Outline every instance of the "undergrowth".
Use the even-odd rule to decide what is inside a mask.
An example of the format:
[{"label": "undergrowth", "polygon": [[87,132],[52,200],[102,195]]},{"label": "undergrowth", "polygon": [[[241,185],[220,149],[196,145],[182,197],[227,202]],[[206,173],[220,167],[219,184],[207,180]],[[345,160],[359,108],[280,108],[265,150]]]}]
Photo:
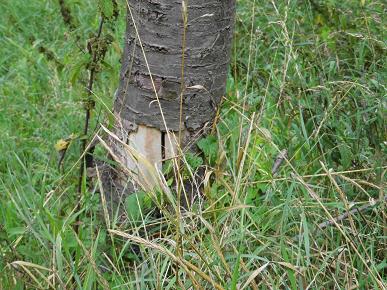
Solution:
[{"label": "undergrowth", "polygon": [[[79,207],[77,190],[80,142],[101,133],[98,123],[110,127],[114,121],[109,111],[118,81],[125,23],[125,2],[119,3],[119,17],[104,28],[103,35],[110,38],[109,50],[100,65],[92,96],[95,107],[92,114],[89,136],[82,136],[89,56],[86,43],[97,33],[101,12],[111,14],[115,11],[110,1],[63,1],[72,17],[62,18],[59,1],[4,1],[0,2],[0,132],[0,289],[312,289],[382,289],[386,280],[386,216],[385,209],[386,133],[384,124],[386,103],[386,8],[383,1],[272,1],[238,0],[236,29],[227,90],[213,133],[198,142],[202,155],[186,154],[184,177],[189,179],[196,170],[204,171],[202,194],[178,222],[173,212],[173,196],[141,192],[128,198],[124,206],[129,215],[123,223],[106,205],[98,177],[88,188],[84,185]],[[67,151],[62,164],[58,164],[57,141],[67,139]],[[175,229],[180,231],[183,256],[176,255]],[[96,158],[106,161],[106,151],[100,145],[95,152]],[[346,212],[363,206],[365,210],[340,219]],[[78,235],[73,230],[75,221],[79,227]]]}]

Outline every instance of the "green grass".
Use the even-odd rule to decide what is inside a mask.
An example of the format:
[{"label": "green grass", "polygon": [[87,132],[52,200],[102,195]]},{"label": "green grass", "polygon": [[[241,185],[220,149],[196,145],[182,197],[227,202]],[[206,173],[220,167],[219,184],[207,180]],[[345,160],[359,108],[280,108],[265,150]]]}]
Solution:
[{"label": "green grass", "polygon": [[[94,1],[66,1],[73,14],[75,30],[71,32],[64,24],[56,1],[7,1],[0,2],[0,153],[0,289],[159,289],[206,288],[241,289],[247,282],[246,289],[377,289],[386,283],[386,225],[385,203],[377,203],[373,208],[324,229],[317,228],[319,224],[346,212],[347,207],[358,207],[370,201],[384,198],[386,162],[386,131],[384,123],[386,107],[386,7],[383,1],[266,1],[240,0],[238,6],[234,50],[227,91],[217,127],[212,135],[200,141],[208,178],[204,186],[204,196],[177,222],[174,215],[166,212],[169,199],[161,200],[163,216],[156,218],[149,206],[143,206],[137,216],[139,221],[129,220],[119,225],[114,214],[104,215],[105,204],[101,198],[98,182],[85,192],[77,211],[77,191],[80,139],[73,140],[66,155],[63,172],[57,168],[58,155],[54,148],[57,141],[72,134],[81,135],[84,119],[82,100],[85,96],[87,56],[82,52],[88,38],[98,29],[99,13]],[[120,3],[120,16],[114,27],[108,26],[102,32],[114,34],[114,42],[105,59],[95,84],[96,108],[92,117],[92,130],[100,122],[108,126],[112,121],[106,107],[111,107],[114,92],[118,85],[120,48],[123,42],[125,5]],[[279,150],[288,150],[288,159],[274,176],[271,171]],[[175,237],[176,227],[181,230],[183,257],[176,256]],[[187,156],[188,164],[195,167],[203,162],[197,157]],[[80,234],[75,234],[73,227],[79,216]],[[98,147],[96,155],[103,159],[106,151]],[[139,203],[144,204],[143,195],[139,195]],[[134,211],[132,203],[127,209]]]}]

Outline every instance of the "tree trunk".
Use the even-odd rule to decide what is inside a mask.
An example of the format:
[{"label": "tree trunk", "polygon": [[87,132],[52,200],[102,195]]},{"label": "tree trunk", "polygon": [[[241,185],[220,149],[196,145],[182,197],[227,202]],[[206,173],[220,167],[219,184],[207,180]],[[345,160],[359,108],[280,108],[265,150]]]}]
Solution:
[{"label": "tree trunk", "polygon": [[[196,135],[202,135],[212,122],[225,91],[228,67],[230,58],[235,10],[235,0],[190,0],[181,2],[168,0],[129,0],[126,36],[119,87],[114,105],[115,114],[117,118],[115,132],[121,141],[133,147],[155,168],[160,168],[163,158],[172,158],[176,153],[176,137],[181,131],[184,138],[182,144],[192,144]],[[134,156],[114,141],[114,151],[119,160],[127,169],[138,174],[140,182],[145,189],[151,189],[155,184],[151,170]],[[167,132],[174,133],[169,138]]]}]

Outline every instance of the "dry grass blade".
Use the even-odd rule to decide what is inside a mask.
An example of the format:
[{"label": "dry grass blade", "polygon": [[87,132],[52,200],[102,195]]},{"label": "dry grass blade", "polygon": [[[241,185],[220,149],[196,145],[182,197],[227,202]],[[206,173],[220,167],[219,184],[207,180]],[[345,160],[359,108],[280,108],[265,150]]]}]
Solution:
[{"label": "dry grass blade", "polygon": [[203,279],[212,285],[216,289],[220,290],[225,289],[215,281],[209,276],[197,267],[191,263],[181,258],[179,258],[167,249],[159,245],[142,238],[131,235],[120,231],[114,230],[109,230],[110,233],[123,237],[129,240],[134,242],[145,246],[149,248],[154,249],[167,256],[172,259],[176,264],[177,262],[187,274],[195,285],[198,286],[200,285],[194,277],[192,271],[199,275]]},{"label": "dry grass blade", "polygon": [[[330,175],[343,177],[344,174],[361,173],[369,172],[374,170],[377,168],[362,168],[364,169],[350,170],[344,171],[330,172]],[[248,183],[251,185],[255,184],[268,183],[279,181],[289,181],[294,179],[287,177],[280,177],[278,178],[264,179],[262,180],[250,182]],[[329,175],[326,173],[322,173],[318,174],[314,174],[304,175],[299,176],[304,179],[314,178],[319,177],[326,177]],[[381,167],[379,168],[383,169],[387,168],[387,167]],[[369,186],[376,186],[373,184],[369,184]]]},{"label": "dry grass blade", "polygon": [[39,275],[39,276],[43,278],[47,285],[53,288],[55,288],[54,287],[47,277],[40,272],[40,270],[51,272],[52,272],[52,270],[42,266],[33,263],[22,261],[15,261],[10,264],[10,265],[14,267],[18,266],[22,268],[41,289],[45,289],[48,287],[43,287],[43,285],[39,282],[38,278],[28,269],[30,268],[34,269]]},{"label": "dry grass blade", "polygon": [[96,166],[97,179],[98,185],[100,192],[103,211],[106,227],[109,229],[111,225],[110,220],[109,214],[106,201],[104,190],[101,181],[101,179],[99,171],[98,166]]},{"label": "dry grass blade", "polygon": [[[327,215],[349,244],[357,255],[368,271],[371,276],[379,286],[382,289],[384,289],[384,284],[382,279],[376,269],[375,270],[375,274],[374,272],[370,267],[358,250],[356,246],[348,236],[342,228],[333,217],[321,200],[319,196],[312,190],[310,186],[303,181],[301,177],[297,176],[296,174],[292,174],[292,176],[304,186],[313,199],[315,199]],[[371,266],[375,267],[374,265]]]},{"label": "dry grass blade", "polygon": [[241,290],[245,289],[252,281],[254,281],[257,276],[267,268],[270,264],[270,262],[267,262],[267,263],[263,265],[256,270],[252,272],[252,273],[249,277],[246,282],[242,287]]},{"label": "dry grass blade", "polygon": [[344,205],[347,212],[350,223],[353,233],[357,232],[356,231],[356,227],[353,220],[351,215],[349,214],[350,208],[346,195],[341,189],[334,178],[332,176],[330,173],[330,171],[328,170],[323,162],[320,162],[321,165],[323,169],[327,174],[331,182],[339,193],[340,195],[340,197]]},{"label": "dry grass blade", "polygon": [[52,270],[48,268],[44,267],[43,266],[28,262],[22,261],[15,261],[11,263],[11,265],[16,266],[23,266],[33,268],[40,270],[48,271],[51,272]]},{"label": "dry grass blade", "polygon": [[87,259],[92,267],[94,271],[99,279],[101,283],[101,287],[106,290],[109,290],[110,288],[108,281],[104,278],[95,261],[92,256],[86,248],[82,242],[74,232],[74,236],[85,254]]},{"label": "dry grass blade", "polygon": [[231,270],[227,262],[221,249],[220,242],[219,242],[214,229],[209,222],[208,222],[200,215],[197,216],[209,231],[211,236],[212,246],[213,246],[221,261],[224,267],[228,274],[229,275],[231,276],[232,274]]}]

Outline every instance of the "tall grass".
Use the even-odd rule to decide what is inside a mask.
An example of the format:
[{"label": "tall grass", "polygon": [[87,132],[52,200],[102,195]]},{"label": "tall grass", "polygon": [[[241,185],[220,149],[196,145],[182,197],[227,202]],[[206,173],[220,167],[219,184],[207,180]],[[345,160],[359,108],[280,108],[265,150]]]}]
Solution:
[{"label": "tall grass", "polygon": [[[0,4],[0,36],[3,44],[0,48],[0,199],[0,289],[301,289],[383,289],[386,279],[386,218],[385,209],[386,133],[384,124],[386,84],[385,6],[383,1],[238,1],[235,39],[227,91],[212,134],[199,141],[202,156],[187,155],[183,158],[184,168],[180,172],[182,180],[190,180],[197,170],[205,171],[202,191],[195,203],[178,218],[174,194],[138,192],[122,203],[120,212],[111,211],[103,193],[100,168],[96,172],[90,188],[85,188],[78,208],[77,189],[80,138],[72,140],[64,161],[63,171],[58,168],[58,157],[54,147],[58,140],[81,132],[83,123],[82,100],[85,90],[87,56],[83,51],[86,41],[98,26],[98,12],[94,1],[67,1],[75,23],[72,32],[63,22],[57,1],[6,1]],[[118,81],[119,61],[125,26],[125,3],[121,3],[121,14],[114,31],[114,41],[99,75],[93,93],[97,105],[92,120],[90,140],[97,135],[104,141],[114,121],[109,110]],[[171,185],[173,176],[165,166],[165,179],[159,179],[165,188]],[[367,204],[365,211],[355,213],[344,219],[334,218]],[[100,144],[96,151],[97,158],[104,160],[109,149]],[[79,233],[75,234],[72,226],[79,219]],[[272,170],[276,159],[281,161],[281,166]],[[176,241],[176,224],[179,228],[180,242]],[[182,252],[176,255],[177,244]],[[126,219],[119,218],[126,211]]]}]

